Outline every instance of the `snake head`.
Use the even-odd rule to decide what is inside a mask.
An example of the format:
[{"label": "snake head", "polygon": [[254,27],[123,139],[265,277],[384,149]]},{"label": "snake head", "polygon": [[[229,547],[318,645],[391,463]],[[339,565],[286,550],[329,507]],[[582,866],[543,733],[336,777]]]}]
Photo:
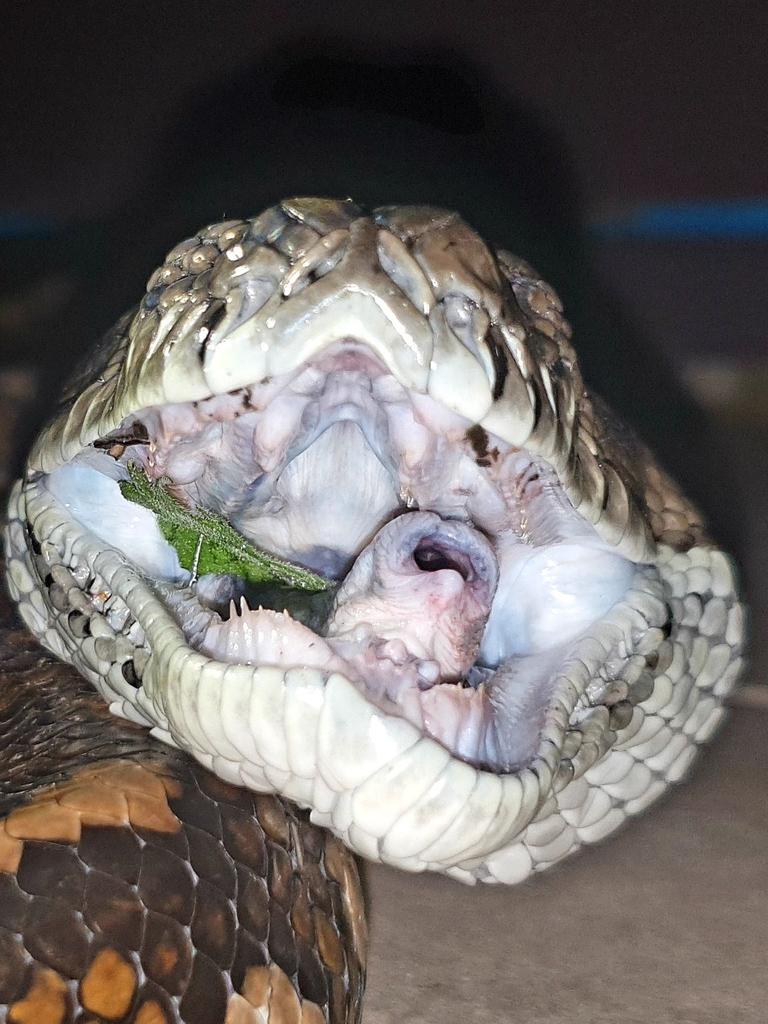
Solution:
[{"label": "snake head", "polygon": [[[525,263],[484,243],[455,213],[424,207],[386,207],[366,213],[349,200],[289,199],[250,220],[211,225],[173,249],[150,279],[139,309],[123,318],[65,392],[62,406],[38,440],[12,497],[6,537],[11,591],[26,623],[48,648],[72,663],[98,687],[114,712],[144,723],[230,782],[294,799],[359,854],[408,869],[443,871],[463,880],[516,882],[611,832],[685,774],[699,743],[712,735],[741,664],[743,620],[730,561],[708,538],[696,512],[646,450],[590,393],[582,378],[558,297]],[[252,580],[223,563],[213,572],[183,558],[155,513],[124,496],[132,465],[165,487],[185,512],[213,514],[253,549],[321,576],[328,585],[310,592],[273,579]]]}]

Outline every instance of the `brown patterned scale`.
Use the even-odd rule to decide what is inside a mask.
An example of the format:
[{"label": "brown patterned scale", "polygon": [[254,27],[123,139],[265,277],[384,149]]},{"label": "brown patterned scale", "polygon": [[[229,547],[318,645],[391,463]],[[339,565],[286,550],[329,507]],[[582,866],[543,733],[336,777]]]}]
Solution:
[{"label": "brown patterned scale", "polygon": [[359,1020],[365,972],[366,920],[354,858],[331,835],[311,825],[290,803],[226,785],[186,757],[149,738],[146,730],[112,717],[96,693],[72,670],[43,653],[23,630],[13,628],[3,607],[0,650],[0,1019],[8,1024],[178,1024],[340,1024]]}]

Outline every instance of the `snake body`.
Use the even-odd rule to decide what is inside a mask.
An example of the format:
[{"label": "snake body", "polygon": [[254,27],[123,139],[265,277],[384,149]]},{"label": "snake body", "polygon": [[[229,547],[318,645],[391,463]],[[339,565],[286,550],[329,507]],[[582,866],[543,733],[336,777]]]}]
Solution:
[{"label": "snake body", "polygon": [[[743,617],[730,560],[708,537],[700,517],[647,451],[584,385],[558,298],[525,262],[485,244],[455,213],[423,207],[387,207],[367,214],[350,201],[291,199],[249,220],[212,225],[176,247],[152,276],[140,307],[120,321],[66,390],[61,407],[38,440],[10,500],[6,544],[10,591],[27,626],[51,652],[73,664],[102,693],[112,711],[151,729],[155,737],[186,752],[230,786],[279,795],[311,809],[312,821],[364,856],[411,870],[440,870],[464,881],[517,882],[612,832],[686,774],[698,746],[715,732],[742,661]],[[69,466],[91,468],[87,460],[109,458],[123,468],[129,448],[164,453],[161,435],[147,435],[151,416],[208,416],[220,424],[263,412],[306,367],[383,381],[437,426],[466,471],[506,494],[507,467],[525,461],[525,473],[515,477],[526,543],[547,548],[552,530],[548,511],[543,539],[535,535],[536,500],[524,489],[534,482],[559,501],[555,523],[619,560],[628,583],[617,600],[561,649],[551,663],[530,755],[497,768],[461,752],[371,695],[340,669],[302,661],[217,659],[197,649],[182,618],[194,605],[194,583],[154,579],[67,495]],[[425,523],[476,552],[481,542],[458,513],[424,516],[411,491],[387,538],[406,523]],[[186,761],[181,785],[202,785]]]},{"label": "snake body", "polygon": [[145,728],[113,717],[95,692],[75,671],[44,653],[2,607],[0,687],[0,1020],[13,1024],[70,1024],[75,1021],[119,1021],[128,1024],[220,1024],[353,1022],[359,1019],[365,971],[366,927],[364,907],[354,859],[328,832],[311,825],[289,802],[224,784],[188,757],[149,737]]}]

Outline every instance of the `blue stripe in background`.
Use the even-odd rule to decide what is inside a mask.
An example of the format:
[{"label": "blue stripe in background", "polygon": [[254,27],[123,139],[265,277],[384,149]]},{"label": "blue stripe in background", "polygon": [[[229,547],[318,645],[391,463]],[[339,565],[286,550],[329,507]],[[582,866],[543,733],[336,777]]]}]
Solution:
[{"label": "blue stripe in background", "polygon": [[0,240],[18,240],[50,238],[57,233],[58,225],[53,221],[45,218],[0,211]]},{"label": "blue stripe in background", "polygon": [[[745,240],[768,241],[768,198],[720,202],[694,202],[647,204],[639,205],[622,214],[588,223],[588,230],[594,237],[607,239],[668,240]],[[57,234],[59,227],[55,220],[0,211],[0,240],[46,239]]]},{"label": "blue stripe in background", "polygon": [[616,217],[592,222],[589,226],[590,233],[599,238],[619,238],[661,240],[768,240],[768,198],[739,201],[717,202],[689,202],[669,204],[645,204]]}]

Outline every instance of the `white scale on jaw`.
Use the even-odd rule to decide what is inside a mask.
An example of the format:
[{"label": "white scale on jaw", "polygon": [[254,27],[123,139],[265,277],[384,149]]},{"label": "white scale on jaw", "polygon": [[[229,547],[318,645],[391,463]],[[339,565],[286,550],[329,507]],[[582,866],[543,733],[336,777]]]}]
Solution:
[{"label": "white scale on jaw", "polygon": [[525,765],[535,752],[554,676],[571,643],[627,593],[635,570],[574,511],[550,468],[492,438],[487,443],[493,456],[479,460],[466,436],[468,421],[400,385],[378,360],[358,347],[336,348],[295,372],[236,393],[193,404],[159,407],[136,416],[146,427],[152,443],[128,448],[120,461],[141,459],[154,476],[168,475],[192,501],[221,512],[255,545],[341,580],[320,635],[281,609],[251,608],[241,586],[229,577],[203,578],[194,590],[150,512],[123,499],[116,482],[125,472],[109,455],[92,449],[47,476],[46,488],[88,530],[128,555],[157,585],[192,647],[224,663],[316,668],[346,676],[376,705],[408,720],[463,759],[501,771]]}]

